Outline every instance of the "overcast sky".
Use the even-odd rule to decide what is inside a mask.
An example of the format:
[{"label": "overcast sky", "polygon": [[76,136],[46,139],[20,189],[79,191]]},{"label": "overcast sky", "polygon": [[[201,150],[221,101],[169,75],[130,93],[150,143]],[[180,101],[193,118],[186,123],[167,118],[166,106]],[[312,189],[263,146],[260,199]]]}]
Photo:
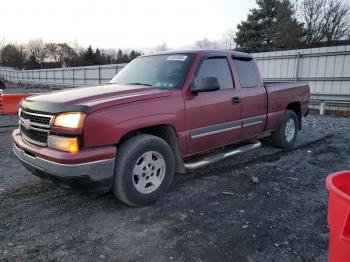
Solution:
[{"label": "overcast sky", "polygon": [[176,48],[191,45],[197,40],[208,38],[212,40],[219,40],[228,28],[235,28],[240,21],[246,19],[249,9],[255,6],[255,0],[156,0],[101,0],[97,1],[81,0],[61,0],[57,1],[41,0],[2,0],[1,4],[0,27],[0,38],[4,38],[8,42],[26,43],[29,39],[41,37],[45,42],[71,42],[75,40],[81,45],[85,47],[90,44],[94,47],[107,48],[142,48],[153,47],[166,42],[169,47]]}]

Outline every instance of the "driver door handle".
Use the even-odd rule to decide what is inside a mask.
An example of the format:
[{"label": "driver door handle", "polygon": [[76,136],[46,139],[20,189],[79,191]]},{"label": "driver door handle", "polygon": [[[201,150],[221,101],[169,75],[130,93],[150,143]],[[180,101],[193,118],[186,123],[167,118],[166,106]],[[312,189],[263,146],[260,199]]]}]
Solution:
[{"label": "driver door handle", "polygon": [[232,97],[231,100],[231,102],[233,105],[241,103],[240,102],[240,98],[238,97]]}]

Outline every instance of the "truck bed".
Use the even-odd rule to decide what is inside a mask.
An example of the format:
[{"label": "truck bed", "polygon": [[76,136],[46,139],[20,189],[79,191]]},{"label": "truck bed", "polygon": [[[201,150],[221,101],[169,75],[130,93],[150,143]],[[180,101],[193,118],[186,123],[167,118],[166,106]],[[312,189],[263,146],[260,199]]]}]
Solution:
[{"label": "truck bed", "polygon": [[295,106],[298,107],[300,102],[300,117],[304,116],[308,113],[309,93],[310,92],[308,84],[303,82],[297,82],[289,83],[283,82],[285,83],[280,83],[264,84],[267,93],[268,103],[267,114],[268,118],[268,122],[266,130],[272,130],[276,129],[282,118],[283,114],[288,106],[291,106],[289,101],[297,101]]}]

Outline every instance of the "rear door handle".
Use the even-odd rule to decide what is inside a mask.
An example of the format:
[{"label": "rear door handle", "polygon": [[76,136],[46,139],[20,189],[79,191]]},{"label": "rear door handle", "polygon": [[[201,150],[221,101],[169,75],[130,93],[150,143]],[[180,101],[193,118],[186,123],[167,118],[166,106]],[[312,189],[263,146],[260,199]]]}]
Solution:
[{"label": "rear door handle", "polygon": [[233,97],[231,98],[231,102],[234,106],[234,104],[239,104],[240,102],[240,98],[238,97]]}]

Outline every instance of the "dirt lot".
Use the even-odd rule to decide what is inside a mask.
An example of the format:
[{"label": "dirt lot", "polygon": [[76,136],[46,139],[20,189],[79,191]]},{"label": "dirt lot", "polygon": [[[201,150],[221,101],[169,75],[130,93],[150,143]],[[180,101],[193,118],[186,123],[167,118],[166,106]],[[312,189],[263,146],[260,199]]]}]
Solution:
[{"label": "dirt lot", "polygon": [[[327,209],[327,191],[325,187],[325,177],[332,172],[350,168],[350,119],[326,117],[310,116],[304,122],[304,128],[299,137],[298,144],[294,149],[286,151],[274,149],[270,144],[269,139],[265,139],[263,147],[255,151],[185,175],[177,175],[176,181],[167,196],[150,207],[130,208],[115,200],[111,194],[99,195],[84,195],[56,187],[33,176],[22,167],[12,154],[10,136],[11,128],[0,128],[0,261],[190,261],[326,261],[328,244]],[[0,117],[0,125],[16,123],[15,117]],[[258,178],[258,184],[251,181],[251,176]]]}]

